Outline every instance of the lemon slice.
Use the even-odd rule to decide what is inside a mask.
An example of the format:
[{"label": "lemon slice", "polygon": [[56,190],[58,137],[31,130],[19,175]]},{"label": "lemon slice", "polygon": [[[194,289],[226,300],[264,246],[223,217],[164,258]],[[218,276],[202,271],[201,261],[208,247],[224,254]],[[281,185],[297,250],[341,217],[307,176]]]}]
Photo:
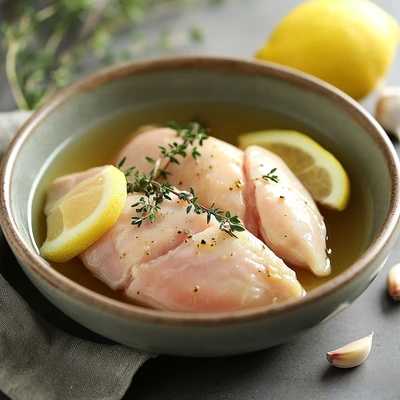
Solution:
[{"label": "lemon slice", "polygon": [[264,131],[254,132],[238,136],[239,147],[243,149],[251,145],[258,145],[267,149],[273,152],[282,158],[291,170],[308,190],[317,202],[329,208],[341,211],[346,208],[350,194],[350,184],[348,176],[345,170],[339,161],[329,152],[312,139],[306,135],[295,131],[275,130],[268,130]]},{"label": "lemon slice", "polygon": [[57,262],[65,262],[76,256],[104,235],[115,223],[123,209],[127,197],[126,180],[123,172],[113,166],[108,166],[98,174],[80,183],[58,201],[47,215],[47,237],[40,250],[41,254],[49,260]]}]

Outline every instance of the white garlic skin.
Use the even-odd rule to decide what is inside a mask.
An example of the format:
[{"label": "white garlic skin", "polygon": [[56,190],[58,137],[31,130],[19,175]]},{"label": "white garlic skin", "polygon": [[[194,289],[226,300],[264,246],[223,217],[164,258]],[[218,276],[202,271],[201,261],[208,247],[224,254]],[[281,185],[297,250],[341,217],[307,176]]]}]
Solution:
[{"label": "white garlic skin", "polygon": [[345,346],[333,351],[328,352],[327,355],[328,362],[333,366],[340,368],[352,368],[357,366],[363,363],[367,358],[370,352],[372,345],[372,341],[374,333],[373,331],[371,334],[363,338],[350,343]]},{"label": "white garlic skin", "polygon": [[400,86],[393,86],[384,88],[381,92],[379,98],[377,101],[375,118],[385,130],[397,136],[398,139],[400,139]]},{"label": "white garlic skin", "polygon": [[400,263],[392,266],[389,270],[387,277],[387,289],[390,295],[394,300],[399,301],[400,301]]}]

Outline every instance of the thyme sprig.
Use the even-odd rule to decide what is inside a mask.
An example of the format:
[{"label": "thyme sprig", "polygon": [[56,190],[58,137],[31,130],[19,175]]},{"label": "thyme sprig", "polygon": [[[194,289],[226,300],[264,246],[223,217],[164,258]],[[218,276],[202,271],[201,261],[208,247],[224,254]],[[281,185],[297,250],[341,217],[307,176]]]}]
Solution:
[{"label": "thyme sprig", "polygon": [[268,174],[262,176],[262,178],[266,180],[270,180],[276,183],[279,183],[279,178],[275,173],[277,169],[278,168],[272,168],[268,173]]},{"label": "thyme sprig", "polygon": [[[171,194],[176,195],[179,199],[189,203],[185,211],[189,214],[192,210],[197,214],[207,214],[207,222],[208,224],[213,216],[219,223],[219,229],[232,237],[238,238],[234,232],[243,232],[245,228],[237,215],[232,216],[230,211],[224,211],[216,207],[214,202],[209,208],[198,203],[198,196],[196,196],[194,188],[190,186],[190,191],[178,191],[167,181],[163,183],[156,182],[160,178],[166,179],[170,173],[167,169],[171,163],[180,164],[178,156],[185,158],[187,155],[187,148],[192,145],[191,156],[195,159],[202,154],[198,151],[197,145],[202,146],[204,140],[208,138],[207,132],[197,123],[192,123],[186,128],[182,129],[175,123],[170,123],[169,126],[177,131],[177,137],[181,139],[181,143],[174,142],[165,147],[160,146],[160,156],[155,160],[146,156],[147,161],[154,165],[149,175],[135,171],[135,167],[128,168],[124,173],[126,178],[131,177],[131,181],[127,179],[127,189],[128,193],[144,193],[137,202],[131,205],[140,216],[136,216],[132,217],[132,225],[140,226],[148,218],[152,224],[161,209],[160,204],[166,199],[171,201]],[[123,158],[117,167],[121,170],[127,158]],[[161,167],[162,161],[167,162]]]},{"label": "thyme sprig", "polygon": [[[13,96],[18,107],[22,109],[34,109],[54,95],[56,91],[70,84],[79,70],[83,68],[85,56],[91,55],[107,64],[133,58],[141,49],[177,46],[173,39],[163,35],[163,44],[151,43],[138,29],[141,21],[150,16],[164,13],[171,7],[186,7],[197,4],[204,0],[55,0],[41,8],[33,8],[28,0],[15,0],[6,3],[1,28],[4,38],[2,44],[5,55],[5,71]],[[132,29],[132,43],[119,54],[114,51],[112,46],[118,33]],[[188,39],[198,43],[202,38],[202,30],[195,26],[190,28]],[[184,41],[183,45],[187,44],[185,32],[180,35],[180,42]]]},{"label": "thyme sprig", "polygon": [[179,199],[186,201],[189,204],[185,211],[188,213],[193,209],[196,214],[200,214],[207,213],[207,222],[208,224],[211,220],[212,215],[219,223],[219,229],[233,237],[238,238],[233,232],[241,232],[245,231],[245,228],[237,215],[232,216],[229,210],[225,212],[219,208],[215,207],[215,202],[208,208],[202,205],[197,203],[198,198],[195,194],[193,187],[190,187],[190,192],[180,192],[178,195]]},{"label": "thyme sprig", "polygon": [[[150,180],[156,180],[161,177],[165,179],[171,174],[167,170],[168,166],[172,163],[180,165],[177,155],[185,158],[187,155],[187,150],[188,146],[192,146],[197,140],[199,146],[202,146],[204,140],[208,138],[207,130],[201,127],[199,123],[195,122],[190,122],[187,128],[182,128],[175,122],[171,121],[166,125],[170,128],[176,131],[176,136],[182,140],[182,143],[175,142],[168,144],[168,148],[160,146],[161,154],[156,161],[146,156],[147,161],[154,165],[154,167],[150,174]],[[196,145],[191,150],[192,157],[196,160],[200,154]],[[161,162],[166,159],[167,160],[166,164],[161,168]]]}]

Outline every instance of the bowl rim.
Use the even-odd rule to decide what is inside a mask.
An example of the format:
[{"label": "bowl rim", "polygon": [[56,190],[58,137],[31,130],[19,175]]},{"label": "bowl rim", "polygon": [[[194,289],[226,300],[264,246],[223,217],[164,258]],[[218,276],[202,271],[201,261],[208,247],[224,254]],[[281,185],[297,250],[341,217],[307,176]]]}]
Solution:
[{"label": "bowl rim", "polygon": [[[319,300],[345,286],[363,272],[368,264],[377,260],[382,266],[387,256],[380,256],[380,252],[388,242],[395,241],[399,228],[400,209],[399,202],[399,163],[394,148],[383,129],[371,115],[357,102],[333,86],[319,79],[293,69],[269,62],[217,56],[173,56],[125,63],[102,69],[80,80],[57,94],[36,111],[31,116],[20,129],[5,153],[0,168],[0,220],[3,231],[15,254],[32,272],[54,288],[77,301],[123,318],[132,318],[145,322],[203,326],[227,324],[247,320],[257,320],[284,314],[297,310]],[[113,299],[84,287],[53,269],[35,250],[18,229],[16,218],[11,211],[10,189],[14,164],[18,158],[18,154],[27,139],[41,122],[56,109],[83,92],[89,91],[110,82],[130,75],[157,71],[174,70],[181,68],[224,70],[237,73],[266,76],[286,81],[329,98],[339,106],[366,130],[384,153],[391,175],[391,194],[389,210],[381,230],[375,239],[358,259],[343,272],[334,278],[311,291],[304,297],[285,301],[275,304],[245,310],[209,313],[198,313],[176,312],[149,309]]]}]

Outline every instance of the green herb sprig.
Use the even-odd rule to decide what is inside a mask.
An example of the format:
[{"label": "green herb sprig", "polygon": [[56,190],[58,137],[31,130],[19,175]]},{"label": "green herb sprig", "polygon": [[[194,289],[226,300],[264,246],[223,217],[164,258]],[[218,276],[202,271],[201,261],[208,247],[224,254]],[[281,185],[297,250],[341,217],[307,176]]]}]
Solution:
[{"label": "green herb sprig", "polygon": [[[135,171],[135,167],[131,167],[124,171],[126,177],[132,177],[131,181],[127,181],[127,189],[128,193],[144,193],[140,200],[132,205],[140,216],[136,216],[132,217],[132,224],[140,227],[143,222],[148,218],[152,224],[161,209],[160,204],[166,199],[171,201],[171,194],[176,195],[179,199],[188,203],[186,210],[187,214],[192,211],[198,214],[207,214],[207,222],[208,224],[213,216],[219,223],[219,229],[232,237],[238,238],[234,232],[243,232],[245,228],[237,215],[232,216],[230,211],[224,211],[216,207],[214,202],[209,208],[198,203],[198,197],[195,193],[194,188],[190,186],[190,191],[179,191],[173,188],[169,182],[160,183],[155,180],[161,178],[166,179],[170,173],[167,169],[171,163],[180,164],[177,156],[185,158],[187,155],[187,147],[195,145],[195,141],[200,147],[208,137],[207,132],[196,123],[192,123],[186,128],[182,129],[175,123],[170,123],[169,126],[177,131],[177,137],[181,139],[181,143],[175,142],[169,144],[168,148],[160,147],[161,153],[157,160],[146,158],[154,166],[149,175]],[[191,156],[195,159],[201,155],[196,145],[191,150]],[[117,167],[121,169],[127,158],[123,158]],[[166,160],[165,166],[161,167],[161,163]]]},{"label": "green herb sprig", "polygon": [[272,168],[268,173],[268,174],[262,176],[262,178],[266,180],[270,180],[276,183],[279,183],[279,178],[275,173],[277,169],[278,168]]},{"label": "green herb sprig", "polygon": [[[187,7],[203,1],[216,1],[214,0],[54,0],[48,5],[40,9],[32,7],[27,0],[15,0],[9,2],[3,20],[7,20],[1,27],[4,38],[2,45],[5,55],[5,71],[13,96],[18,107],[22,109],[34,109],[50,98],[60,89],[64,88],[72,82],[76,73],[83,68],[83,58],[89,54],[108,64],[133,58],[139,48],[146,49],[164,47],[160,44],[149,43],[146,38],[138,29],[138,24],[151,14],[156,15],[166,11],[172,7]],[[132,44],[119,54],[111,51],[117,33],[128,29],[132,30]],[[197,42],[203,38],[201,28],[191,26],[187,35],[181,33],[181,37]],[[168,47],[173,46],[172,39],[164,38],[162,42],[168,42]]]}]

